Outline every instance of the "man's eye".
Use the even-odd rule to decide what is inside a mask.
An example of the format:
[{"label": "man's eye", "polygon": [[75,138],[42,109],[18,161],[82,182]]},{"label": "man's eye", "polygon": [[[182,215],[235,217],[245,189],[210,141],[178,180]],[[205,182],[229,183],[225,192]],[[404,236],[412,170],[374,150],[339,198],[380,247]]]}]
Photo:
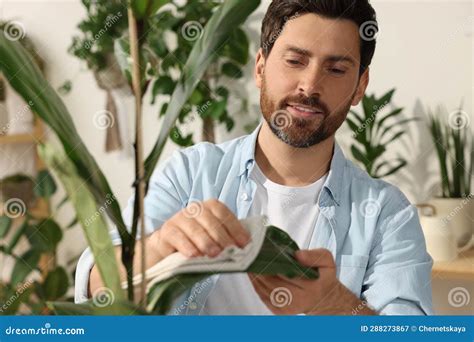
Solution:
[{"label": "man's eye", "polygon": [[329,68],[330,72],[340,75],[346,74],[345,73],[345,71],[343,70],[338,69],[334,68],[330,68],[330,70]]},{"label": "man's eye", "polygon": [[291,65],[302,65],[302,63],[300,61],[296,60],[287,60],[287,63]]}]

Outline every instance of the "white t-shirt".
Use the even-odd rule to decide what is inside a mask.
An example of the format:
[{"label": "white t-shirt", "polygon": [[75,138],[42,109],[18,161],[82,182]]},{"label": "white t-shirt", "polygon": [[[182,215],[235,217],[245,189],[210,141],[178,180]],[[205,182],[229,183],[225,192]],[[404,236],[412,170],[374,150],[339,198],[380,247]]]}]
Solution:
[{"label": "white t-shirt", "polygon": [[[318,200],[321,189],[327,177],[327,174],[312,184],[302,187],[291,187],[278,184],[273,182],[266,177],[256,163],[249,178],[254,180],[257,186],[254,198],[248,216],[265,214],[268,218],[269,223],[287,232],[301,249],[307,249],[319,214]],[[215,286],[211,291],[202,312],[205,315],[271,315],[272,313],[260,299],[248,277],[247,273],[234,273],[232,274],[221,274]]]}]

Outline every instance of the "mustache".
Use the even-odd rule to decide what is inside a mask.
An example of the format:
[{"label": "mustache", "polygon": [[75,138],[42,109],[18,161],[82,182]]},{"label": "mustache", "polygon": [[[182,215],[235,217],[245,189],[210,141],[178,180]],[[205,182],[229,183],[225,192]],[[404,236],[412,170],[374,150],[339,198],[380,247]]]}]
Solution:
[{"label": "mustache", "polygon": [[324,114],[326,117],[329,113],[329,110],[327,105],[321,101],[318,97],[307,97],[303,95],[298,95],[296,96],[291,96],[287,97],[280,102],[279,108],[282,109],[286,108],[288,102],[289,103],[296,103],[307,106],[311,107],[315,107],[321,110]]}]

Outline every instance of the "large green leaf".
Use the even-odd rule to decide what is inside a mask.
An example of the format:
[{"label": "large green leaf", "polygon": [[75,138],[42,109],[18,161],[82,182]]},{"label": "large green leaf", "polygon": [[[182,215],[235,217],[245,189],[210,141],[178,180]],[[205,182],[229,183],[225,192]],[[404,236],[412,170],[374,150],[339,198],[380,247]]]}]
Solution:
[{"label": "large green leaf", "polygon": [[212,61],[215,54],[219,49],[231,36],[230,34],[259,6],[261,0],[228,0],[223,3],[215,12],[204,29],[202,35],[196,42],[183,70],[180,80],[175,88],[165,115],[159,136],[150,154],[145,161],[145,179],[148,182],[158,161],[169,135],[170,130],[173,128],[182,108]]},{"label": "large green leaf", "polygon": [[[93,195],[97,203],[103,204],[112,193],[110,186],[98,165],[88,150],[77,132],[70,114],[60,98],[46,80],[29,54],[18,41],[10,41],[1,33],[0,38],[0,70],[6,79],[15,90],[41,119],[46,122],[57,135],[63,146],[67,156],[72,162],[76,169],[78,174],[83,180]],[[115,224],[123,240],[130,238],[122,217],[118,201],[115,201],[105,208],[107,213]]]},{"label": "large green leaf", "polygon": [[[247,268],[246,272],[259,274],[272,275],[282,275],[290,278],[299,277],[310,279],[316,279],[320,276],[317,269],[304,266],[298,263],[294,256],[299,247],[285,231],[273,226],[268,226],[263,244],[259,253],[251,265]],[[201,273],[181,274],[156,284],[151,288],[148,294],[148,310],[156,314],[164,314],[169,311],[171,305],[176,298],[196,283],[216,273],[205,272]]]},{"label": "large green leaf", "polygon": [[63,185],[76,212],[77,217],[82,226],[89,245],[93,253],[95,262],[97,266],[103,282],[106,287],[112,290],[117,299],[124,299],[124,294],[120,286],[120,280],[118,264],[115,257],[114,248],[107,228],[107,224],[102,215],[103,209],[98,207],[94,200],[93,196],[77,173],[71,161],[65,156],[63,151],[61,151],[49,144],[43,144],[38,147],[40,155],[50,169],[54,171]]}]

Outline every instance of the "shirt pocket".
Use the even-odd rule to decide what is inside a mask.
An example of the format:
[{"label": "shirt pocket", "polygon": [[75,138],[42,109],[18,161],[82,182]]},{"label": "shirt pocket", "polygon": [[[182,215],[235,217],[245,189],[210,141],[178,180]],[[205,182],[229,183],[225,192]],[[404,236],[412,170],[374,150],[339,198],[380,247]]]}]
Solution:
[{"label": "shirt pocket", "polygon": [[369,257],[365,255],[340,255],[336,264],[337,272],[337,276],[341,283],[343,284],[352,292],[358,297],[360,298],[362,285],[368,263]]}]

